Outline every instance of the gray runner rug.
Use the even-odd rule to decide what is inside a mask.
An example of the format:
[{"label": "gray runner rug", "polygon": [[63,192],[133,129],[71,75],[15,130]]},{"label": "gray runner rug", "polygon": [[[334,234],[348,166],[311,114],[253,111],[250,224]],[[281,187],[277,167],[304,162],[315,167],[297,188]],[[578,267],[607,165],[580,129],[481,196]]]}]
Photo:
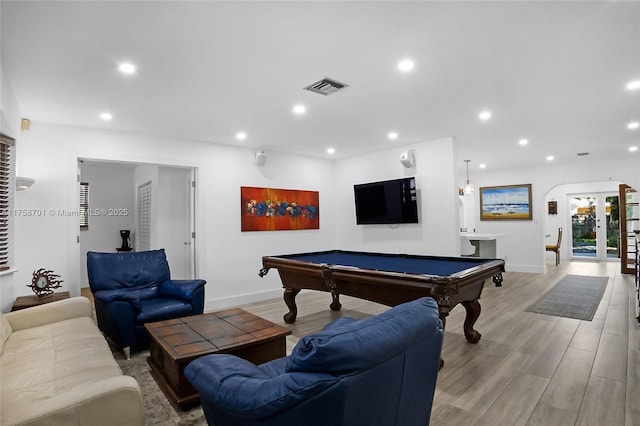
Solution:
[{"label": "gray runner rug", "polygon": [[608,277],[604,277],[573,275],[567,275],[548,291],[536,302],[524,311],[549,315],[565,317],[591,321],[597,309],[606,287],[608,281]]}]

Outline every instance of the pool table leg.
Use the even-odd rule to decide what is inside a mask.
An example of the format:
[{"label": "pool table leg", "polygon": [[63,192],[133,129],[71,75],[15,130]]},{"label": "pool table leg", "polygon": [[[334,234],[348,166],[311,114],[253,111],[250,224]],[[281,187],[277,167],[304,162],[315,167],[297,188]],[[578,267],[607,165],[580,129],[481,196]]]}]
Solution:
[{"label": "pool table leg", "polygon": [[502,286],[503,278],[502,273],[500,273],[493,276],[492,279],[496,287],[500,287]]},{"label": "pool table leg", "polygon": [[[443,326],[443,330],[445,330],[446,326],[446,318],[449,314],[447,313],[443,313],[441,310],[439,317],[441,321]],[[444,365],[444,361],[441,356],[439,363],[439,370],[441,370],[442,369]]]},{"label": "pool table leg", "polygon": [[331,292],[332,298],[332,302],[330,305],[331,310],[335,311],[339,311],[340,310],[342,305],[341,304],[339,300],[339,294],[336,290],[332,290]]},{"label": "pool table leg", "polygon": [[476,343],[481,339],[481,334],[477,331],[473,329],[473,327],[479,316],[481,312],[481,307],[477,299],[470,301],[464,301],[460,303],[465,307],[466,313],[466,317],[464,323],[464,333],[466,338],[469,343]]},{"label": "pool table leg", "polygon": [[294,323],[296,319],[297,315],[297,307],[295,301],[296,296],[300,291],[300,289],[285,288],[284,296],[284,300],[286,304],[289,309],[288,313],[284,315],[284,321],[289,324]]}]

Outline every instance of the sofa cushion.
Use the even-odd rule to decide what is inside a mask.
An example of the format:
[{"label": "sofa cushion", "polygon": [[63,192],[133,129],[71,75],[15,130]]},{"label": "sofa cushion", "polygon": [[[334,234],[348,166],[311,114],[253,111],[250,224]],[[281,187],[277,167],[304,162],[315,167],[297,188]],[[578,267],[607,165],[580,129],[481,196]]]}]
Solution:
[{"label": "sofa cushion", "polygon": [[31,404],[44,404],[49,399],[55,398],[66,392],[72,392],[75,387],[122,375],[121,371],[112,355],[105,339],[98,331],[91,318],[81,317],[14,332],[7,341],[0,361],[2,406],[12,408],[3,412],[3,421],[11,424],[30,409]]},{"label": "sofa cushion", "polygon": [[158,298],[143,300],[140,302],[141,308],[140,312],[136,315],[136,322],[140,324],[188,316],[192,314],[192,307],[190,303],[186,301],[178,299],[162,298],[158,297]]},{"label": "sofa cushion", "polygon": [[1,312],[0,314],[0,354],[2,354],[4,345],[6,340],[8,339],[12,332],[12,330],[11,326],[8,321]]},{"label": "sofa cushion", "polygon": [[[300,339],[289,358],[286,370],[290,372],[320,372],[340,374],[365,370],[381,363],[404,351],[409,346],[421,340],[429,338],[440,328],[438,318],[432,315],[433,309],[437,309],[437,303],[431,298],[426,297],[399,305],[379,315],[370,317],[357,321],[341,321],[337,326],[329,326],[320,332]],[[406,327],[406,323],[423,324],[417,327]]]}]

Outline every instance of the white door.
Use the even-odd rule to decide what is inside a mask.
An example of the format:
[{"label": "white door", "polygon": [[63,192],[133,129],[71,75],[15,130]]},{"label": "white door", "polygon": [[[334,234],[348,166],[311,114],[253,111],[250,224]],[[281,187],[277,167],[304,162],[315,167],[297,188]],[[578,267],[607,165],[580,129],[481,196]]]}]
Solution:
[{"label": "white door", "polygon": [[159,199],[157,232],[159,247],[165,249],[171,272],[172,279],[193,279],[195,274],[194,263],[194,254],[195,244],[193,244],[194,235],[192,234],[193,214],[193,189],[192,182],[193,170],[188,168],[161,167],[159,171],[159,187],[156,195]]}]

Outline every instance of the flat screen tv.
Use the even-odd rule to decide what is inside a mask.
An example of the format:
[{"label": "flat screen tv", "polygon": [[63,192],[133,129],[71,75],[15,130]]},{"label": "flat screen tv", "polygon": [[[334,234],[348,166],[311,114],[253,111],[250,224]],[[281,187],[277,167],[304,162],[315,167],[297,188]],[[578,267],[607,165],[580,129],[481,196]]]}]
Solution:
[{"label": "flat screen tv", "polygon": [[414,177],[398,179],[354,185],[354,192],[357,224],[387,224],[418,223],[417,195]]}]

